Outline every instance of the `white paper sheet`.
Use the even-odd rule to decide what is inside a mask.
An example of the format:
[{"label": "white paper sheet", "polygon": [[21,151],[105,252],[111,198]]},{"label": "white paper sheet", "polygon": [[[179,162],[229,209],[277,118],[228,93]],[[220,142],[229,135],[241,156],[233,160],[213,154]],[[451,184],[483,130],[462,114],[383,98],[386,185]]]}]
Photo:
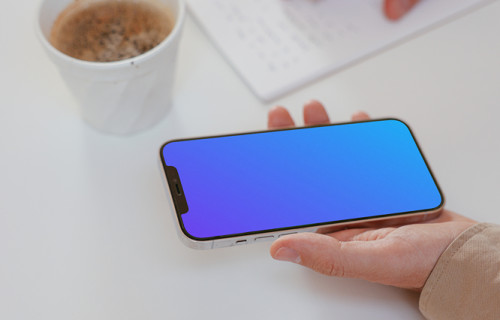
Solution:
[{"label": "white paper sheet", "polygon": [[415,6],[411,12],[397,22],[388,21],[382,13],[382,0],[187,0],[189,8],[201,26],[255,94],[263,100],[272,100],[314,80],[379,51],[395,43],[484,3],[489,0],[423,0]]}]

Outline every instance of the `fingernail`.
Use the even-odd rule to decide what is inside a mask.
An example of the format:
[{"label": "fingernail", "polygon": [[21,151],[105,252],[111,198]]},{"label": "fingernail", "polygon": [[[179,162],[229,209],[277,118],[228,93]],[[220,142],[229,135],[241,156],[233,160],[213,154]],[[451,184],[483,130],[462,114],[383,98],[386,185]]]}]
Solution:
[{"label": "fingernail", "polygon": [[282,247],[277,250],[277,251],[274,256],[274,259],[282,261],[286,261],[295,263],[299,264],[301,262],[301,258],[298,252],[292,249],[286,247]]}]

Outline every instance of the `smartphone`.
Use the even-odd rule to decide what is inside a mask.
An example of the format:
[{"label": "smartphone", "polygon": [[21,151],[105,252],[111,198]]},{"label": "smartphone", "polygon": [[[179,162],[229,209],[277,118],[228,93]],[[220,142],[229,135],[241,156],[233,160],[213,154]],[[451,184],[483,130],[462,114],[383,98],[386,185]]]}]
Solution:
[{"label": "smartphone", "polygon": [[175,140],[164,143],[160,150],[160,159],[173,205],[176,223],[181,240],[191,248],[208,249],[275,239],[283,235],[299,232],[329,232],[346,228],[364,226],[377,226],[424,221],[438,216],[444,203],[443,195],[409,127],[397,118],[367,121],[216,136]]}]

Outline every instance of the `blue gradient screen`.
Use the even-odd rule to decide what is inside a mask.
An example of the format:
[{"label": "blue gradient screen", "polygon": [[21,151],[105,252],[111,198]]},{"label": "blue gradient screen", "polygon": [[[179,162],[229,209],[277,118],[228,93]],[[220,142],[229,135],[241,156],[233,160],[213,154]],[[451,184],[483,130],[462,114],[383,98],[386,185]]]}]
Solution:
[{"label": "blue gradient screen", "polygon": [[319,224],[370,217],[435,209],[442,204],[442,195],[408,127],[400,120],[378,120],[365,122],[207,138],[173,141],[164,145],[162,151],[165,164],[177,169],[189,210],[183,214],[178,214],[181,225],[189,237],[201,239]]}]

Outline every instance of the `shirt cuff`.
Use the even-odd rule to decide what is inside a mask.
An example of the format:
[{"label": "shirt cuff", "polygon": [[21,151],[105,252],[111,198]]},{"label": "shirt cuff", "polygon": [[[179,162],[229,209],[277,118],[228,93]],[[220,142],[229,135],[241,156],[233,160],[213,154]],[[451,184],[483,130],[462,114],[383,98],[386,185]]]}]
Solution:
[{"label": "shirt cuff", "polygon": [[500,226],[484,223],[479,223],[467,229],[451,243],[438,260],[425,285],[420,296],[419,307],[423,315],[429,319],[500,319]]}]

